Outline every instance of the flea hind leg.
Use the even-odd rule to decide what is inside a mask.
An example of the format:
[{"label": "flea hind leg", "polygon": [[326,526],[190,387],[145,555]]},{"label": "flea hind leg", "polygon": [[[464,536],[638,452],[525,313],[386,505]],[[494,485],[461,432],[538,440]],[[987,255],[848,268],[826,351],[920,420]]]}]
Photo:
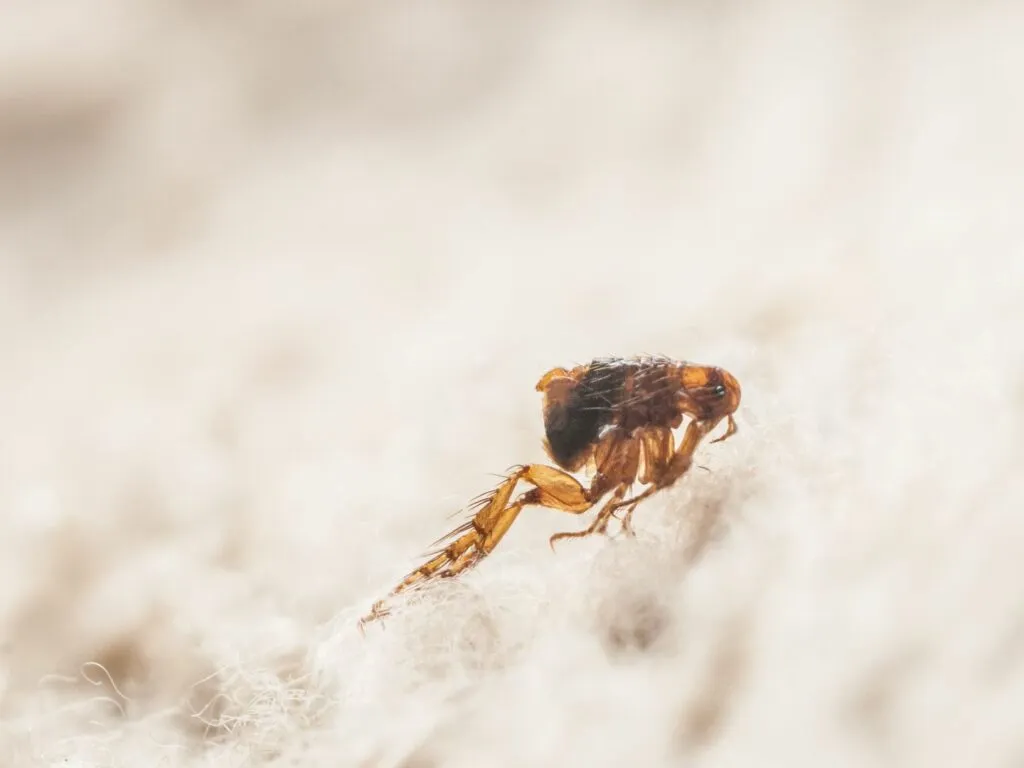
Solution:
[{"label": "flea hind leg", "polygon": [[630,485],[629,483],[622,483],[615,490],[611,498],[599,512],[590,526],[582,531],[556,533],[550,537],[549,544],[553,550],[555,541],[567,538],[580,538],[596,534],[605,534],[611,516],[617,507],[616,503],[624,497]]},{"label": "flea hind leg", "polygon": [[[475,506],[477,511],[469,520],[436,541],[433,546],[444,545],[428,554],[429,560],[404,578],[389,594],[393,596],[416,584],[435,578],[451,578],[468,569],[494,550],[525,506],[540,506],[579,515],[590,509],[599,497],[594,495],[596,488],[587,489],[566,472],[545,465],[535,464],[519,467],[491,492],[483,496]],[[379,600],[359,623],[361,628],[365,623],[389,614],[384,607],[384,600]],[[529,482],[535,487],[521,494],[511,503],[512,494],[519,481]]]},{"label": "flea hind leg", "polygon": [[637,479],[641,455],[641,443],[638,438],[617,430],[609,433],[595,451],[595,462],[597,470],[592,491],[614,489],[612,498],[600,511],[594,521],[587,529],[577,532],[564,532],[553,535],[548,542],[552,548],[556,540],[567,538],[579,538],[595,534],[605,534],[609,520],[628,490]]}]

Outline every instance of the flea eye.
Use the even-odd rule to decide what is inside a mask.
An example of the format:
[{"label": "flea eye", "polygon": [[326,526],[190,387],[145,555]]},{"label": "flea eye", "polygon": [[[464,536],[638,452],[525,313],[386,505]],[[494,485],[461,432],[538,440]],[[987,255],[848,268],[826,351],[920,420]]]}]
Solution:
[{"label": "flea eye", "polygon": [[726,394],[726,388],[722,385],[717,385],[713,390],[713,394],[717,397],[724,397]]}]

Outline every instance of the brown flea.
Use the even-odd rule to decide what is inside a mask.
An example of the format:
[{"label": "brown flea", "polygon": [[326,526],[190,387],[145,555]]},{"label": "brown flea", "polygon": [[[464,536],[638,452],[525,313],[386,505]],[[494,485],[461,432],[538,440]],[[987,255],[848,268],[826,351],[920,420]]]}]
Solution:
[{"label": "brown flea", "polygon": [[[634,535],[630,522],[634,510],[641,501],[677,482],[691,466],[693,454],[705,436],[726,419],[727,429],[713,444],[726,439],[738,431],[733,416],[741,401],[741,388],[735,376],[720,368],[656,356],[625,358],[601,358],[570,369],[556,368],[546,372],[535,386],[543,395],[544,449],[558,468],[540,464],[516,466],[497,487],[479,497],[471,507],[473,516],[433,544],[444,545],[428,554],[431,559],[403,579],[389,597],[429,579],[455,577],[492,552],[525,506],[540,506],[575,514],[587,512],[608,495],[609,499],[586,530],[553,534],[550,544],[560,539],[605,534],[609,519],[625,508],[621,523],[624,533]],[[359,621],[359,626],[389,614],[382,599]],[[521,480],[535,486],[513,499],[513,491]],[[570,474],[583,471],[591,478],[588,488]],[[688,416],[689,421],[677,446],[674,432]],[[648,486],[637,495],[626,497],[635,482]]]}]

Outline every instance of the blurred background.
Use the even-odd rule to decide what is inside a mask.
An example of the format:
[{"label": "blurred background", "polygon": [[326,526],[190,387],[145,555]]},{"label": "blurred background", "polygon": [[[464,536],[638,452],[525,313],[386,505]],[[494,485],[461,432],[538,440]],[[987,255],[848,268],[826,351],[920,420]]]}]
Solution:
[{"label": "blurred background", "polygon": [[[1019,332],[1024,291],[1022,41],[1024,6],[1010,2],[827,0],[568,2],[249,1],[42,0],[7,6],[0,32],[0,744],[5,765],[300,764],[450,766],[747,764],[753,755],[774,765],[1022,765],[1020,646],[1024,617],[1019,564],[1024,348]],[[742,379],[745,394],[738,437],[704,452],[709,471],[650,506],[638,551],[590,541],[549,554],[547,536],[583,524],[546,510],[526,515],[465,589],[366,642],[353,635],[353,620],[410,569],[459,508],[511,464],[543,460],[535,380],[552,367],[646,351],[723,365]],[[593,638],[637,632],[635,606],[657,595],[668,651],[616,660]],[[698,569],[684,511],[690,503],[737,528]]]}]

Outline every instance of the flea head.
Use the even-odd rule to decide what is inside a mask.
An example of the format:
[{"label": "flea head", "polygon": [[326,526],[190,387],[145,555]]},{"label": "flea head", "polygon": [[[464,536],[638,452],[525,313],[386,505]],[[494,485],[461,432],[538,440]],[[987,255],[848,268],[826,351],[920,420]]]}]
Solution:
[{"label": "flea head", "polygon": [[732,414],[738,409],[742,394],[739,382],[732,374],[721,368],[710,366],[685,366],[682,375],[682,410],[698,418],[724,417]]}]

